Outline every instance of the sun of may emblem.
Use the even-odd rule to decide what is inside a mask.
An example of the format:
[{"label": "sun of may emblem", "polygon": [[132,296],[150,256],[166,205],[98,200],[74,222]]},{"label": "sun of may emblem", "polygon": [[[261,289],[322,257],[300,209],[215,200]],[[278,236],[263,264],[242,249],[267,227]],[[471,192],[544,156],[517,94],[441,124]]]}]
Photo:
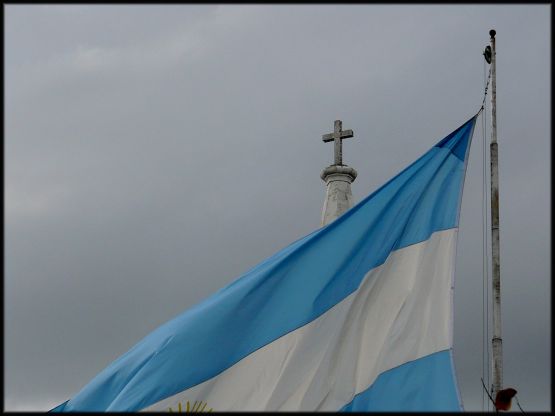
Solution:
[{"label": "sun of may emblem", "polygon": [[[214,410],[211,408],[207,407],[207,402],[197,401],[196,401],[191,405],[190,401],[186,401],[185,405],[185,409],[182,408],[182,406],[181,402],[178,402],[178,405],[177,412],[211,412]],[[173,408],[169,407],[169,412],[173,412]]]}]

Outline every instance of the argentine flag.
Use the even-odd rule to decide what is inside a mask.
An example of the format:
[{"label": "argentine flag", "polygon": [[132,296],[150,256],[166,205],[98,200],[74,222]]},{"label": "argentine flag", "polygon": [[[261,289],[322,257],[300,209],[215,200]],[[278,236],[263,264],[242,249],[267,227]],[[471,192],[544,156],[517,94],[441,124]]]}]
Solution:
[{"label": "argentine flag", "polygon": [[462,411],[453,365],[453,281],[459,215],[468,151],[475,123],[476,115],[442,140],[400,173],[333,222],[286,247],[208,298],[155,330],[101,372],[71,399],[52,411],[270,411]]}]

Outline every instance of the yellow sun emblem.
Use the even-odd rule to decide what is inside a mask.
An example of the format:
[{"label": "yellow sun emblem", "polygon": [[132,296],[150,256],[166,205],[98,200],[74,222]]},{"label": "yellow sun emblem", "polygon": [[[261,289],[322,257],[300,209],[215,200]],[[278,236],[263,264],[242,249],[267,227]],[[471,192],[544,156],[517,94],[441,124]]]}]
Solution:
[{"label": "yellow sun emblem", "polygon": [[[192,406],[191,405],[190,401],[186,401],[185,406],[185,410],[182,409],[182,405],[181,402],[178,402],[178,407],[177,412],[181,413],[182,412],[211,412],[214,410],[211,408],[207,408],[207,402],[197,401],[194,402]],[[169,412],[173,412],[173,408],[169,407]]]}]

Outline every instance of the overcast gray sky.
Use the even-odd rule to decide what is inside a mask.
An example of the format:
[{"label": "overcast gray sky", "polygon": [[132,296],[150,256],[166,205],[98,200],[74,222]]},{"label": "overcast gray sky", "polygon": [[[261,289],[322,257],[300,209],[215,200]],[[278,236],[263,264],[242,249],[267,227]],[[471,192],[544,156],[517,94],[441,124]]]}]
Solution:
[{"label": "overcast gray sky", "polygon": [[[155,328],[196,303],[286,245],[318,227],[326,188],[318,175],[333,159],[332,145],[321,142],[321,135],[332,131],[335,118],[356,135],[344,143],[344,161],[360,173],[352,188],[357,203],[478,111],[484,88],[483,48],[489,43],[489,29],[497,29],[498,106],[504,383],[517,389],[521,405],[528,411],[550,409],[550,61],[550,5],[227,5],[72,5],[6,5],[5,12],[5,410],[47,410],[75,395],[90,379]],[[466,410],[481,410],[482,338],[482,130],[479,118],[470,155],[461,214],[456,276],[454,352],[460,388]]]}]

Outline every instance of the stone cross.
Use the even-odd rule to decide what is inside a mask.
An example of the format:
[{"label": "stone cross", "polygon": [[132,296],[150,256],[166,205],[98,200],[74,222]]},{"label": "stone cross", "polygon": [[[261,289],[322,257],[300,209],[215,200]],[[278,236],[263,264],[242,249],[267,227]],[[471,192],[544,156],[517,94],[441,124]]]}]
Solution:
[{"label": "stone cross", "polygon": [[335,120],[334,125],[334,132],[322,136],[322,140],[325,142],[334,141],[334,149],[335,165],[342,165],[342,145],[341,141],[344,139],[353,137],[353,131],[349,129],[349,130],[342,131],[342,120]]}]

